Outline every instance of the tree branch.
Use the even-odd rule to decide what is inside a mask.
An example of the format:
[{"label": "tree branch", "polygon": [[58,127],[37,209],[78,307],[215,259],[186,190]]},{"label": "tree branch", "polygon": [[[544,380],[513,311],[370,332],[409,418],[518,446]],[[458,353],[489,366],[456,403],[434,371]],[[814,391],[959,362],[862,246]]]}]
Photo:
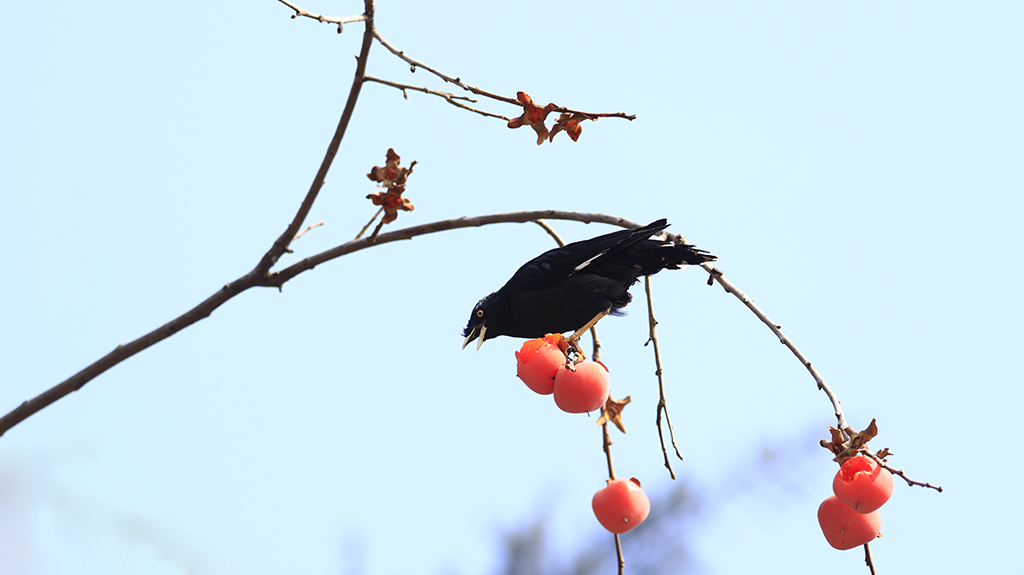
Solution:
[{"label": "tree branch", "polygon": [[505,116],[484,111],[459,102],[458,100],[476,103],[478,100],[463,96],[458,96],[449,92],[444,92],[424,87],[398,83],[370,76],[366,76],[365,81],[369,82],[373,82],[388,86],[401,90],[406,98],[408,98],[406,90],[413,90],[441,97],[454,106],[488,117],[501,119],[507,122],[512,120]]},{"label": "tree branch", "polygon": [[[609,476],[609,480],[612,481],[616,479],[611,452],[611,446],[613,442],[611,441],[606,422],[601,426],[602,434],[603,451],[605,452]],[[623,575],[624,571],[625,563],[621,542],[620,535],[616,533],[614,537],[617,559],[618,575]]]},{"label": "tree branch", "polygon": [[293,241],[297,240],[303,236],[307,232],[317,227],[322,226],[326,223],[322,220],[314,224],[310,224],[293,238]]},{"label": "tree branch", "polygon": [[475,94],[517,106],[521,106],[520,102],[512,98],[489,92],[480,88],[469,85],[461,81],[461,78],[449,76],[425,64],[406,55],[403,51],[399,50],[384,38],[378,31],[374,30],[374,35],[381,45],[398,57],[408,63],[413,72],[417,68],[421,68],[433,74],[446,82],[454,84],[465,90]]},{"label": "tree branch", "polygon": [[[0,436],[29,417],[69,394],[82,388],[85,384],[121,362],[209,316],[213,311],[232,298],[255,286],[271,286],[278,287],[296,275],[325,261],[372,246],[444,230],[506,222],[526,222],[543,217],[586,222],[599,222],[630,228],[640,227],[636,222],[606,214],[550,211],[520,212],[442,221],[379,235],[373,242],[368,239],[355,240],[302,261],[280,272],[269,275],[261,268],[271,252],[250,272],[226,285],[217,292],[189,311],[160,327],[127,344],[121,345],[86,368],[34,398],[24,402],[0,419]],[[304,206],[316,198],[314,193],[303,201]],[[287,240],[292,240],[295,235],[293,231]],[[283,241],[279,238],[275,246]]]},{"label": "tree branch", "polygon": [[[414,72],[416,68],[422,68],[446,82],[454,84],[459,87],[474,94],[519,107],[524,105],[517,99],[484,90],[478,87],[469,85],[462,81],[460,77],[453,77],[408,56],[381,36],[379,32],[374,30],[375,36],[382,46],[410,65],[410,69]],[[611,113],[589,113],[558,106],[552,110],[564,113],[577,114],[592,119],[607,117],[623,118],[632,121],[637,117],[623,112]],[[478,110],[473,110],[481,114]]]},{"label": "tree branch", "polygon": [[662,362],[656,327],[658,323],[654,313],[652,295],[651,280],[649,276],[645,276],[645,291],[647,298],[649,321],[649,338],[648,342],[653,344],[654,355],[659,389],[659,400],[656,410],[656,424],[664,457],[664,464],[670,473],[672,480],[677,478],[671,465],[664,438],[662,423],[662,413],[664,412],[665,420],[669,430],[671,444],[675,451],[676,455],[680,460],[684,460],[675,441],[673,426],[669,415],[665,393]]},{"label": "tree branch", "polygon": [[[79,389],[105,371],[154,344],[207,317],[222,304],[251,287],[258,286],[281,288],[290,279],[327,261],[374,246],[443,231],[502,223],[524,223],[542,219],[553,219],[591,223],[602,223],[630,229],[639,228],[640,224],[625,218],[603,214],[553,210],[526,211],[444,220],[380,234],[372,241],[368,238],[353,240],[302,260],[278,272],[268,273],[261,268],[274,249],[267,253],[256,268],[229,284],[186,313],[128,344],[122,345],[76,374],[36,397],[23,403],[0,419],[0,436],[22,421],[63,397]],[[725,278],[721,271],[706,263],[701,265],[724,289],[738,298],[768,326],[804,365],[832,401],[840,429],[848,428],[837,397],[810,362],[766,315],[748,297]],[[296,217],[304,217],[315,196],[315,191],[311,190]],[[670,241],[681,242],[685,239],[677,234],[667,233]],[[355,106],[351,97],[346,112]],[[288,242],[295,237],[293,230],[287,237]],[[274,247],[283,241],[279,237]],[[372,7],[371,0],[366,0],[368,6]],[[373,26],[370,18],[367,25]],[[302,223],[300,219],[295,229]]]},{"label": "tree branch", "polygon": [[817,383],[818,388],[824,392],[831,401],[838,424],[837,427],[845,433],[849,425],[846,421],[838,398],[813,365],[782,331],[780,326],[770,319],[750,298],[724,277],[723,273],[709,263],[704,263],[700,266],[710,273],[709,286],[713,280],[718,282],[725,291],[735,296],[763,322],[796,357],[809,372]]},{"label": "tree branch", "polygon": [[191,325],[207,317],[222,304],[255,284],[256,269],[226,285],[216,293],[186,313],[128,344],[120,345],[108,354],[66,380],[34,398],[23,403],[0,419],[0,436],[22,421],[65,396],[80,389],[87,383],[115,365]]},{"label": "tree branch", "polygon": [[367,15],[373,11],[368,10],[368,12],[358,16],[344,17],[329,17],[319,14],[309,12],[285,0],[278,0],[296,12],[291,18],[304,17],[316,20],[322,23],[328,23],[337,24],[338,28],[337,30],[339,34],[343,32],[343,24],[369,20]]},{"label": "tree branch", "polygon": [[541,219],[537,219],[532,221],[546,231],[555,241],[559,247],[563,247],[567,244],[565,242],[554,228],[548,223]]},{"label": "tree branch", "polygon": [[935,490],[940,493],[944,491],[941,486],[933,485],[928,482],[922,482],[914,480],[906,476],[903,470],[898,469],[891,466],[875,454],[870,452],[864,452],[865,456],[869,457],[889,472],[900,477],[911,487],[918,486]]},{"label": "tree branch", "polygon": [[322,263],[376,245],[410,239],[417,236],[455,229],[474,227],[498,223],[527,223],[541,218],[577,221],[587,223],[601,223],[633,229],[641,226],[637,223],[624,218],[602,214],[552,210],[542,211],[528,211],[444,220],[380,234],[372,241],[367,238],[350,241],[315,255],[306,258],[280,271],[268,275],[260,285],[280,288],[283,284],[299,274],[309,270]]},{"label": "tree branch", "polygon": [[[207,317],[222,304],[251,287],[265,284],[264,278],[295,238],[315,200],[338,149],[352,115],[363,81],[369,50],[373,40],[373,17],[374,9],[372,0],[364,0],[366,24],[354,79],[345,107],[324,159],[314,181],[291,223],[277,239],[252,271],[230,283],[198,305],[181,316],[127,344],[120,345],[111,352],[64,381],[36,397],[23,403],[0,419],[0,436],[19,423],[60,399],[81,388],[87,383],[115,365]],[[283,2],[294,9],[288,2]]]},{"label": "tree branch", "polygon": [[863,546],[865,553],[865,562],[868,568],[871,575],[876,575],[874,564],[871,556],[869,544],[865,543]]},{"label": "tree branch", "polygon": [[[364,0],[366,25],[363,37],[360,53],[357,57],[357,68],[347,101],[338,125],[319,169],[305,197],[292,221],[255,268],[260,275],[266,274],[286,251],[304,221],[325,181],[326,176],[336,155],[354,110],[364,80],[368,56],[373,39],[374,23],[373,25],[374,7],[373,0]],[[283,2],[294,9],[293,5]]]}]

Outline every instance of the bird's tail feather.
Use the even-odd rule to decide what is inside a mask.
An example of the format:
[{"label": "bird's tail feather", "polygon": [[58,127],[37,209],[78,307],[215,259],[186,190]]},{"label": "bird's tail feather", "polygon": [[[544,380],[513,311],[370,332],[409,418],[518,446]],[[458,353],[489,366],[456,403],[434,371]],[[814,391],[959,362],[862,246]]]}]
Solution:
[{"label": "bird's tail feather", "polygon": [[648,256],[640,263],[642,270],[641,275],[651,275],[663,269],[680,269],[685,265],[698,265],[702,263],[716,260],[717,256],[688,244],[670,244],[649,240],[652,245],[650,250],[643,252]]}]

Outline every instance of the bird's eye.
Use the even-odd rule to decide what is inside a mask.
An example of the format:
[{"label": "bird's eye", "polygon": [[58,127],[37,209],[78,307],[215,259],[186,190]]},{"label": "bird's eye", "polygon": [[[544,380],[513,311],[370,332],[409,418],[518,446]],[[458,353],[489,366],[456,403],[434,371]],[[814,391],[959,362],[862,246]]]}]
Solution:
[{"label": "bird's eye", "polygon": [[477,310],[475,314],[478,317],[483,317],[484,313],[483,310]]}]

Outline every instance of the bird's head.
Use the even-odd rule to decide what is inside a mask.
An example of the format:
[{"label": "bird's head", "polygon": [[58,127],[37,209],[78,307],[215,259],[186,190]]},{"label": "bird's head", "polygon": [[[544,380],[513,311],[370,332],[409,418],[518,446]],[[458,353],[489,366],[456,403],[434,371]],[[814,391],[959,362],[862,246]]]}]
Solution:
[{"label": "bird's head", "polygon": [[487,339],[493,338],[496,334],[486,334],[486,322],[493,307],[494,292],[479,301],[474,307],[466,327],[462,334],[465,338],[463,345],[463,349],[471,342],[475,339],[479,339],[476,349],[479,349],[483,342]]}]

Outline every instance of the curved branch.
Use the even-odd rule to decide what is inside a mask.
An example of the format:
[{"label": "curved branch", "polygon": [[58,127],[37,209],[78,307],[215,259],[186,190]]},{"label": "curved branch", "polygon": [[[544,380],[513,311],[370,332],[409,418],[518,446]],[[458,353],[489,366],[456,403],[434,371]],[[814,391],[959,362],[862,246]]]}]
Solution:
[{"label": "curved branch", "polygon": [[[67,395],[82,388],[85,384],[119,363],[208,316],[221,305],[241,293],[255,286],[280,287],[290,279],[323,263],[350,253],[378,245],[443,231],[502,223],[524,223],[544,219],[553,219],[593,223],[601,223],[632,229],[639,228],[640,224],[625,218],[605,214],[552,210],[518,212],[452,219],[415,226],[378,235],[373,241],[367,238],[350,241],[305,259],[278,272],[268,274],[262,267],[271,250],[255,269],[227,285],[186,313],[128,344],[120,345],[108,354],[66,380],[34,398],[23,403],[0,419],[0,436],[24,420]],[[805,366],[833,403],[840,430],[848,427],[837,397],[810,362],[766,315],[748,297],[725,278],[721,271],[708,264],[701,264],[726,291],[733,294],[768,326]],[[667,236],[671,241],[682,242],[684,237],[668,232]],[[292,231],[287,240],[292,240],[296,234]],[[312,201],[308,195],[304,205]],[[368,7],[372,5],[370,0],[366,0]],[[306,214],[300,209],[303,219]]]},{"label": "curved branch", "polygon": [[920,482],[907,477],[903,470],[897,469],[891,466],[883,459],[877,455],[866,450],[865,456],[869,457],[875,461],[880,466],[884,468],[894,475],[901,477],[906,482],[909,487],[918,486],[935,490],[940,493],[944,491],[941,486],[933,485],[927,482]]},{"label": "curved branch", "polygon": [[[255,286],[280,286],[287,280],[319,263],[375,245],[405,239],[432,232],[506,222],[527,222],[541,217],[588,222],[598,222],[633,228],[640,225],[626,219],[602,214],[550,211],[534,211],[442,221],[379,235],[373,243],[366,239],[353,241],[298,263],[278,273],[268,275],[262,268],[263,262],[247,274],[230,283],[189,311],[160,327],[127,344],[120,345],[109,353],[69,378],[30,400],[24,402],[0,419],[0,436],[21,422],[62,398],[80,389],[87,383],[121,362],[209,316],[213,311],[232,298]],[[289,240],[295,237],[293,232]]]},{"label": "curved branch", "polygon": [[319,169],[307,194],[290,224],[260,261],[256,268],[261,275],[266,274],[287,250],[303,223],[317,197],[335,157],[352,115],[362,86],[365,80],[365,73],[369,52],[373,41],[374,23],[374,7],[373,0],[364,0],[365,12],[365,26],[360,53],[357,57],[357,68],[347,101],[338,125]]},{"label": "curved branch", "polygon": [[[416,68],[422,68],[446,82],[457,86],[474,94],[516,106],[522,107],[523,103],[514,98],[487,91],[475,86],[469,85],[462,81],[460,77],[453,77],[407,55],[404,51],[400,50],[385,39],[379,32],[375,30],[375,37],[387,50],[410,65],[410,69],[415,72]],[[632,121],[637,117],[623,112],[611,113],[587,113],[559,106],[556,106],[552,111],[582,115],[591,120],[604,117],[622,118]],[[477,110],[471,110],[480,113],[484,113]],[[497,115],[485,114],[497,117]]]},{"label": "curved branch", "polygon": [[81,388],[87,383],[115,365],[207,317],[222,304],[249,288],[259,285],[270,269],[287,250],[290,244],[296,237],[321,188],[351,118],[365,75],[366,62],[373,39],[373,20],[374,8],[372,0],[364,0],[366,24],[354,79],[345,107],[334,135],[312,185],[289,226],[275,241],[253,270],[225,286],[197,306],[175,319],[128,344],[120,345],[111,352],[59,384],[36,397],[23,403],[0,419],[0,437],[16,425],[60,399]]},{"label": "curved branch", "polygon": [[541,219],[532,221],[543,229],[552,237],[559,247],[564,247],[566,243],[552,226],[543,220]]},{"label": "curved branch", "polygon": [[380,234],[372,240],[365,238],[350,241],[315,255],[306,258],[278,272],[273,273],[262,279],[260,285],[279,288],[290,279],[323,263],[351,253],[377,245],[402,240],[407,240],[417,236],[455,229],[474,227],[498,223],[525,223],[540,219],[552,219],[578,221],[585,223],[601,223],[633,229],[641,225],[625,218],[602,214],[552,210],[528,211],[444,220]]},{"label": "curved branch", "polygon": [[837,427],[846,435],[849,427],[841,407],[841,402],[810,361],[781,330],[781,326],[772,321],[749,297],[724,277],[723,273],[709,263],[704,263],[700,266],[710,273],[709,286],[713,280],[719,283],[725,291],[735,296],[763,322],[795,356],[808,371],[817,383],[818,388],[824,392],[831,401],[838,424]]},{"label": "curved branch", "polygon": [[514,99],[484,90],[480,88],[466,84],[459,78],[449,76],[423,63],[408,56],[385,39],[375,29],[374,34],[377,40],[389,51],[410,65],[411,69],[421,68],[433,74],[446,82],[454,84],[465,90],[478,95],[517,106],[523,105]]}]

